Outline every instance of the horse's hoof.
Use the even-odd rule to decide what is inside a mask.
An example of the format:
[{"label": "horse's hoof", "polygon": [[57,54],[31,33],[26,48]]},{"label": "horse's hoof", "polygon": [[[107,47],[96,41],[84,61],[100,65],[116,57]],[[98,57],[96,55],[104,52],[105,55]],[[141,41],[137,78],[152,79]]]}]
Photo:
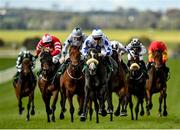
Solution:
[{"label": "horse's hoof", "polygon": [[160,112],[159,111],[158,117],[162,117],[162,113]]},{"label": "horse's hoof", "polygon": [[50,123],[50,119],[48,119],[47,122]]},{"label": "horse's hoof", "polygon": [[104,110],[100,109],[99,114],[103,116],[103,117],[107,115],[107,114],[106,110]]},{"label": "horse's hoof", "polygon": [[52,122],[55,122],[55,117],[52,116],[52,120],[51,118]]},{"label": "horse's hoof", "polygon": [[114,114],[115,116],[119,116],[120,115],[120,111],[116,111]]},{"label": "horse's hoof", "polygon": [[148,111],[146,112],[147,116],[150,116],[150,111]]},{"label": "horse's hoof", "polygon": [[80,117],[80,121],[85,121],[86,119],[86,118],[85,114],[82,113]]},{"label": "horse's hoof", "polygon": [[149,107],[150,111],[152,109],[153,105],[154,104],[150,104]]},{"label": "horse's hoof", "polygon": [[64,120],[64,115],[65,114],[61,113],[59,118],[62,120],[63,118]]},{"label": "horse's hoof", "polygon": [[163,114],[163,116],[167,116],[168,115],[167,111],[164,111]]},{"label": "horse's hoof", "polygon": [[79,110],[78,113],[79,117],[82,113],[82,110]]},{"label": "horse's hoof", "polygon": [[28,118],[27,116],[26,121],[29,121],[29,117]]},{"label": "horse's hoof", "polygon": [[85,122],[86,118],[85,116],[81,116],[80,119],[80,121]]},{"label": "horse's hoof", "polygon": [[107,114],[113,114],[113,110],[111,109],[107,109]]},{"label": "horse's hoof", "polygon": [[121,111],[120,116],[127,116],[127,112],[122,112]]},{"label": "horse's hoof", "polygon": [[140,114],[142,117],[144,115],[144,111],[141,111]]},{"label": "horse's hoof", "polygon": [[49,114],[52,114],[52,109],[50,109],[49,112]]},{"label": "horse's hoof", "polygon": [[35,111],[33,109],[31,112],[31,115],[35,115]]}]

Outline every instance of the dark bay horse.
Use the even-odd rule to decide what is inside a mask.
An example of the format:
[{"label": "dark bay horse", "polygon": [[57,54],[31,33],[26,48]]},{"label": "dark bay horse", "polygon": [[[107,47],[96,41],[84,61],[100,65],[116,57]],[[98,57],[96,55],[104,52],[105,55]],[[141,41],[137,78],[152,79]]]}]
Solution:
[{"label": "dark bay horse", "polygon": [[145,90],[146,78],[144,74],[142,69],[138,63],[139,63],[139,58],[135,56],[134,59],[130,65],[130,68],[127,82],[128,84],[128,96],[129,104],[131,112],[131,119],[134,120],[133,112],[133,108],[132,95],[134,95],[137,99],[137,101],[135,109],[136,116],[136,120],[138,119],[139,107],[140,104],[141,106],[141,110],[140,115],[142,116],[144,115],[144,111],[143,102],[145,95]]},{"label": "dark bay horse", "polygon": [[85,82],[84,75],[82,71],[83,67],[83,62],[81,59],[81,54],[79,50],[79,47],[73,46],[71,46],[69,52],[70,61],[69,65],[65,71],[60,77],[60,84],[61,102],[60,100],[61,108],[60,119],[64,119],[64,113],[66,109],[65,108],[66,98],[68,98],[69,103],[70,107],[71,121],[72,123],[74,120],[73,113],[74,115],[73,97],[76,93],[79,105],[79,110],[78,115],[80,115],[82,113],[84,100],[84,86]]},{"label": "dark bay horse", "polygon": [[150,110],[151,110],[153,105],[152,102],[152,95],[159,92],[160,93],[159,100],[159,116],[163,115],[162,114],[162,110],[161,106],[163,101],[164,101],[164,107],[163,116],[167,116],[168,113],[167,112],[166,107],[167,109],[166,103],[166,99],[167,95],[166,90],[167,90],[166,77],[165,72],[163,70],[162,63],[163,65],[162,58],[162,51],[160,50],[158,50],[153,53],[154,60],[154,64],[156,65],[152,65],[150,69],[148,70],[149,78],[146,82],[146,103],[147,115],[150,115]]},{"label": "dark bay horse", "polygon": [[[43,100],[45,104],[47,116],[47,121],[50,122],[50,114],[52,114],[52,121],[55,122],[55,115],[54,115],[56,107],[56,101],[57,103],[59,89],[58,84],[58,83],[54,81],[56,81],[54,75],[55,77],[54,71],[55,67],[52,61],[52,57],[50,53],[47,51],[43,51],[40,56],[41,68],[41,74],[39,76],[38,83],[40,91],[41,91]],[[50,109],[50,104],[51,96],[53,96],[51,108]]]},{"label": "dark bay horse", "polygon": [[[126,73],[122,66],[123,62],[119,53],[115,50],[113,50],[112,58],[115,60],[118,65],[118,68],[114,68],[114,71],[113,72],[108,86],[110,87],[111,91],[116,93],[119,97],[119,101],[118,106],[114,114],[117,116],[121,115],[122,116],[126,116],[127,114],[127,112],[126,107],[128,102],[127,99],[128,88],[127,84]],[[122,109],[120,113],[120,105],[122,105]]]},{"label": "dark bay horse", "polygon": [[[88,51],[88,55],[86,63],[87,67],[84,71],[85,75],[85,97],[83,109],[83,113],[81,114],[80,119],[81,121],[85,121],[87,117],[87,109],[88,109],[87,105],[89,101],[93,101],[94,102],[94,106],[96,113],[96,123],[99,123],[99,115],[98,117],[99,110],[103,117],[104,116],[107,114],[107,113],[105,109],[105,99],[109,99],[111,98],[107,97],[108,92],[108,76],[110,77],[107,71],[106,65],[103,62],[103,57],[100,57],[97,50],[93,48],[90,48]],[[113,107],[112,105],[110,109],[111,109],[112,111]],[[112,104],[112,101],[111,103],[107,103],[111,105]]]},{"label": "dark bay horse", "polygon": [[32,104],[31,115],[34,115],[35,114],[34,105],[34,92],[36,84],[36,81],[34,77],[33,70],[32,72],[31,67],[32,61],[28,58],[24,58],[22,61],[22,72],[21,70],[20,75],[17,81],[15,81],[14,79],[13,84],[15,90],[16,96],[18,100],[19,112],[19,114],[22,114],[22,112],[24,109],[24,107],[22,107],[22,99],[23,97],[27,97],[27,96],[29,97],[27,107],[27,113],[26,120],[29,121],[30,117],[29,111],[30,111],[31,104]]}]

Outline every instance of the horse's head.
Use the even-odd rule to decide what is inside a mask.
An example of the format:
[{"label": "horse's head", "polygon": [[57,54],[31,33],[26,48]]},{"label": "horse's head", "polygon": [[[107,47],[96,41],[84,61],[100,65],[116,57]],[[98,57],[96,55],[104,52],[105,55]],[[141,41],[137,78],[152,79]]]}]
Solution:
[{"label": "horse's head", "polygon": [[26,75],[30,73],[31,71],[31,60],[28,58],[23,58],[22,63],[22,71],[24,75]]},{"label": "horse's head", "polygon": [[97,66],[99,63],[98,58],[99,60],[98,51],[95,49],[92,48],[88,50],[88,57],[86,63],[88,66],[88,68],[90,75],[95,75],[96,74]]},{"label": "horse's head", "polygon": [[52,57],[50,53],[46,51],[45,51],[41,53],[40,58],[42,73],[42,74],[46,75],[50,73],[51,71],[52,65],[53,65],[52,61]]},{"label": "horse's head", "polygon": [[77,66],[79,64],[81,56],[81,54],[79,50],[79,47],[75,46],[71,46],[69,51],[69,55],[70,59],[72,65]]},{"label": "horse's head", "polygon": [[163,62],[162,61],[162,50],[157,50],[153,52],[153,54],[155,65],[156,68],[160,68],[161,67]]},{"label": "horse's head", "polygon": [[130,74],[131,78],[135,79],[136,80],[140,79],[143,75],[142,69],[140,67],[137,63],[132,63],[130,67]]}]

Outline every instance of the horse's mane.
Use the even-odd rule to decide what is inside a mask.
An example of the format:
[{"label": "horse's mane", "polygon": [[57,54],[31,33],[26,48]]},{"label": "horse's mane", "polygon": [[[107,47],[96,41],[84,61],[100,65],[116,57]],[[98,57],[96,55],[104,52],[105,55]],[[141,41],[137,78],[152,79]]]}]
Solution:
[{"label": "horse's mane", "polygon": [[50,53],[45,51],[43,51],[40,56],[40,59],[43,60],[47,61],[52,59],[52,57]]}]

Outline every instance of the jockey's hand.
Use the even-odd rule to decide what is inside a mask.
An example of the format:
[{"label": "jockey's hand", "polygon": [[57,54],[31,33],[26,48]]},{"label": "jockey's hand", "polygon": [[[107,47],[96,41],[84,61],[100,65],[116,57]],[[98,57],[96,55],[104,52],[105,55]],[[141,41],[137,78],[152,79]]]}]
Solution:
[{"label": "jockey's hand", "polygon": [[58,57],[53,57],[52,60],[53,63],[58,63],[59,59]]},{"label": "jockey's hand", "polygon": [[101,57],[105,56],[101,53],[98,53],[99,58],[100,57]]},{"label": "jockey's hand", "polygon": [[60,64],[61,64],[65,61],[65,57],[63,55],[60,59]]},{"label": "jockey's hand", "polygon": [[38,58],[38,55],[36,55],[34,56],[35,60]]}]

